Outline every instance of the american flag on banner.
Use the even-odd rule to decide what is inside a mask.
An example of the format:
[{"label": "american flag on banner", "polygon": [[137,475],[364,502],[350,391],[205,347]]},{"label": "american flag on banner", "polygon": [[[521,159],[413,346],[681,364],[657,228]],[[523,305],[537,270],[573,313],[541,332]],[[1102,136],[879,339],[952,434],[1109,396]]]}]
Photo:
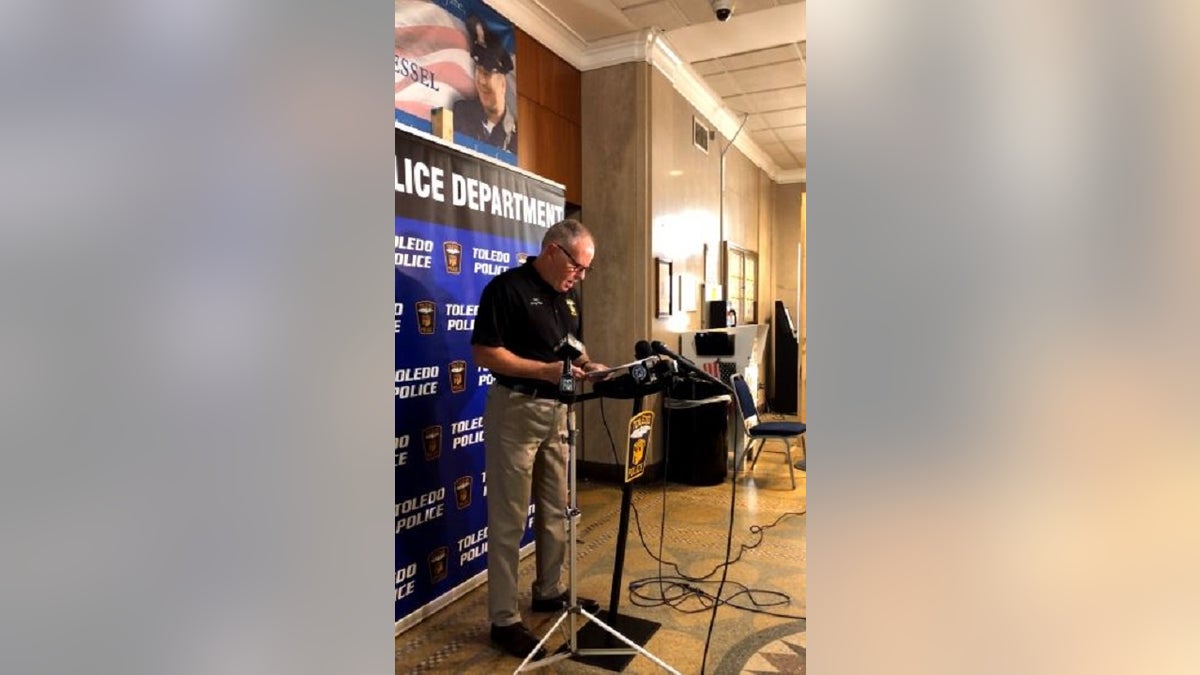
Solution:
[{"label": "american flag on banner", "polygon": [[470,55],[470,47],[464,22],[441,7],[425,0],[395,0],[395,108],[423,119],[429,119],[431,108],[442,107],[450,108],[459,99],[475,96],[474,81],[474,64]]},{"label": "american flag on banner", "polygon": [[718,359],[702,364],[703,370],[710,375],[719,379],[726,384],[730,384],[730,377],[737,372],[736,364],[732,362],[723,362]]}]

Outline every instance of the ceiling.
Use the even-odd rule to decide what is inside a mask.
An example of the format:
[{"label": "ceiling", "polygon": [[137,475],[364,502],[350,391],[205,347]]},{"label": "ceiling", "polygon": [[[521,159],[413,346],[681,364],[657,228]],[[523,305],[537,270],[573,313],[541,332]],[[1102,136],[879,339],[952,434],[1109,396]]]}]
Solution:
[{"label": "ceiling", "polygon": [[708,117],[726,137],[733,137],[744,118],[745,125],[735,142],[738,147],[777,182],[802,182],[806,174],[806,36],[805,3],[801,0],[732,0],[733,14],[725,23],[716,20],[710,0],[488,0],[493,7],[581,71],[627,61],[647,60],[660,69],[695,107]]}]

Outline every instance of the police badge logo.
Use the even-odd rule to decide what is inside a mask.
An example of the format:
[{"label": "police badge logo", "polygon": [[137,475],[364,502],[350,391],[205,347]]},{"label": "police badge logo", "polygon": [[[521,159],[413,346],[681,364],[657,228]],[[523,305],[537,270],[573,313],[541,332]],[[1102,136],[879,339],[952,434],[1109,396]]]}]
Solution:
[{"label": "police badge logo", "polygon": [[445,545],[430,552],[427,559],[429,567],[430,576],[432,584],[436,584],[446,579],[448,575],[448,567],[447,563],[448,555],[448,549]]},{"label": "police badge logo", "polygon": [[446,241],[443,245],[445,264],[448,273],[456,275],[461,274],[462,248],[461,243],[450,241]]},{"label": "police badge logo", "polygon": [[415,303],[418,321],[418,333],[424,335],[431,335],[435,333],[436,317],[436,302],[428,300],[423,300]]},{"label": "police badge logo", "polygon": [[629,482],[643,475],[646,467],[646,446],[652,427],[654,416],[654,411],[644,411],[630,418],[628,440],[625,459],[625,482]]},{"label": "police badge logo", "polygon": [[457,478],[453,484],[457,509],[461,510],[467,508],[471,505],[472,499],[472,489],[473,479],[470,475]]},{"label": "police badge logo", "polygon": [[440,458],[442,443],[442,428],[439,424],[425,428],[422,433],[425,460],[430,461]]},{"label": "police badge logo", "polygon": [[450,386],[452,393],[463,393],[466,389],[466,382],[465,375],[467,368],[466,360],[456,360],[451,362],[448,369]]}]

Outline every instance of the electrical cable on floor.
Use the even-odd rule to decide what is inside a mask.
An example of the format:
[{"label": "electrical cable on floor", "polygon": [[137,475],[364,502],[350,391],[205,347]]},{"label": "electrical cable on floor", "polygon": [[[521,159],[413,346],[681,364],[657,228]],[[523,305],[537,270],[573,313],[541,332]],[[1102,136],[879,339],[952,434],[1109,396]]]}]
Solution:
[{"label": "electrical cable on floor", "polygon": [[[777,525],[789,516],[803,516],[807,510],[783,513],[767,526],[751,525],[748,530],[758,538],[751,544],[740,543],[737,556],[729,560],[732,538],[732,521],[727,537],[727,552],[725,560],[704,575],[696,576],[685,574],[675,562],[665,560],[660,552],[664,541],[666,500],[666,468],[668,459],[664,454],[664,476],[662,496],[663,512],[660,522],[659,553],[655,554],[648,545],[640,522],[640,514],[635,500],[631,502],[639,540],[646,553],[659,564],[659,576],[639,579],[629,582],[630,600],[635,606],[646,607],[667,606],[683,613],[695,613],[712,609],[720,605],[727,605],[734,609],[781,618],[806,619],[804,615],[790,614],[770,611],[766,608],[790,604],[791,598],[786,593],[749,588],[738,582],[732,582],[741,589],[726,598],[720,598],[721,585],[715,594],[705,590],[699,585],[719,583],[708,579],[719,571],[724,571],[741,559],[743,554],[761,545],[765,531]],[[601,399],[601,415],[615,463],[619,464],[612,432],[606,416],[603,399]],[[659,593],[657,598],[644,592],[643,588],[657,585]],[[675,570],[676,576],[664,576],[662,567],[665,563]],[[736,505],[736,468],[735,464],[734,492],[731,502],[731,512]],[[683,606],[690,600],[700,606],[692,608]],[[669,425],[664,433],[664,446],[669,439]],[[734,601],[744,596],[748,604]]]},{"label": "electrical cable on floor", "polygon": [[[660,530],[658,550],[658,556],[651,555],[657,561],[658,571],[657,579],[660,598],[665,596],[665,590],[663,586],[663,561],[662,556],[665,539],[665,523],[667,508],[667,477],[669,473],[669,457],[665,449],[669,447],[670,425],[665,425],[663,433],[663,476],[661,493]],[[640,588],[639,582],[643,580],[631,580],[628,586],[630,593],[630,602],[637,605],[635,599],[636,593],[635,588]],[[637,509],[631,500],[639,533],[639,539],[644,547],[649,552],[641,532],[640,523],[640,517],[637,513]],[[664,389],[664,396],[668,395]]]},{"label": "electrical cable on floor", "polygon": [[[756,548],[761,545],[763,538],[763,532],[778,525],[785,517],[806,515],[806,510],[784,512],[771,523],[766,525],[751,525],[747,528],[751,534],[757,535],[757,540],[751,544],[739,544],[740,549],[737,556],[727,562],[719,563],[711,570],[705,574],[696,576],[686,574],[673,562],[661,560],[660,556],[655,554],[646,543],[645,536],[640,523],[640,514],[637,508],[637,504],[633,502],[635,523],[642,547],[651,558],[671,566],[679,577],[689,582],[701,582],[707,580],[727,565],[731,565],[739,561],[745,552]],[[615,461],[620,461],[616,457],[615,444],[601,402],[601,413]],[[668,459],[664,458],[664,468]],[[664,488],[664,502],[666,492]]]},{"label": "electrical cable on floor", "polygon": [[[678,575],[685,580],[691,582],[699,582],[704,581],[725,567],[740,561],[742,554],[747,551],[755,549],[761,544],[763,537],[762,532],[777,525],[786,517],[806,515],[806,510],[791,512],[782,513],[773,523],[764,526],[756,525],[749,526],[748,530],[753,534],[758,535],[758,540],[752,544],[740,544],[739,554],[734,559],[719,564],[704,575],[694,576],[687,575],[673,562],[665,562],[673,567]],[[643,542],[643,546],[648,554],[654,557],[654,553],[647,548],[644,543],[644,536],[641,531],[640,520],[635,506],[634,512],[635,522],[640,538]]]},{"label": "electrical cable on floor", "polygon": [[[734,473],[731,483],[732,487],[729,516],[729,525],[727,533],[727,541],[724,566],[720,582],[717,589],[716,598],[720,599],[726,582],[732,545],[732,532],[735,516],[737,481],[737,463],[735,454]],[[704,675],[706,668],[707,657],[717,612],[720,606],[721,602],[713,602],[712,609],[700,670],[700,675]]]}]

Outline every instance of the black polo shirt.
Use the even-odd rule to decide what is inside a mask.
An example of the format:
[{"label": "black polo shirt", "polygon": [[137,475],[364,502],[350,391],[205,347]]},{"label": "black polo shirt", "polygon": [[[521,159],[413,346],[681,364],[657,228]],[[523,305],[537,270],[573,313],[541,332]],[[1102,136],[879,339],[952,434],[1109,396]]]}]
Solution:
[{"label": "black polo shirt", "polygon": [[[481,295],[470,344],[505,348],[520,357],[543,362],[558,361],[553,350],[567,333],[582,340],[582,307],[578,284],[566,293],[560,293],[541,278],[533,266],[536,257],[530,257],[525,264],[502,273],[489,282]],[[497,382],[504,385],[525,384],[541,389],[550,385],[546,381],[515,377],[494,373]]]}]

